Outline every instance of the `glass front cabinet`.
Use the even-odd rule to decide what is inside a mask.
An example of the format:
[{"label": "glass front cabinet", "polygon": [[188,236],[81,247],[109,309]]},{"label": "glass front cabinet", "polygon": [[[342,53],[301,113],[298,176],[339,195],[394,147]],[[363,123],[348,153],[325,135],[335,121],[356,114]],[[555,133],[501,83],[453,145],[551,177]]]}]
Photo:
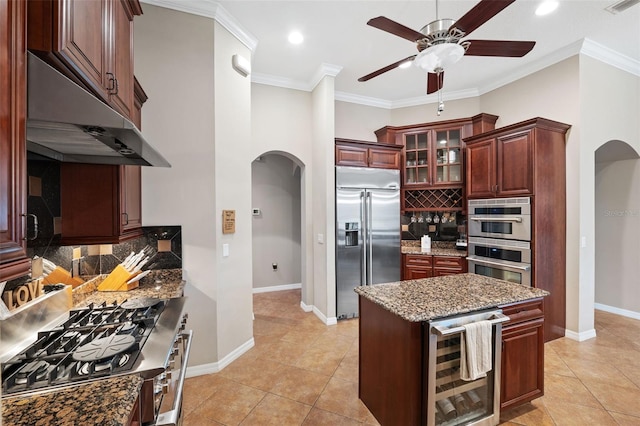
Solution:
[{"label": "glass front cabinet", "polygon": [[404,165],[404,185],[441,186],[461,185],[464,179],[463,170],[463,156],[462,127],[448,129],[436,130],[430,130],[414,133],[404,133],[403,138],[405,164]]}]

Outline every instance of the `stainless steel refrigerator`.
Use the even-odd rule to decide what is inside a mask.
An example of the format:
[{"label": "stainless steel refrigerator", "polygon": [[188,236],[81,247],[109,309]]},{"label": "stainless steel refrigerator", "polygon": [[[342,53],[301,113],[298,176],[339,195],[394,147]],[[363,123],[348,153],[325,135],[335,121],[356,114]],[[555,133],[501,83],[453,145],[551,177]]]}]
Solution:
[{"label": "stainless steel refrigerator", "polygon": [[399,170],[347,167],[336,166],[336,279],[337,319],[358,317],[358,298],[353,289],[357,286],[399,281],[401,276],[401,259],[400,242],[401,236],[400,213],[400,181]]}]

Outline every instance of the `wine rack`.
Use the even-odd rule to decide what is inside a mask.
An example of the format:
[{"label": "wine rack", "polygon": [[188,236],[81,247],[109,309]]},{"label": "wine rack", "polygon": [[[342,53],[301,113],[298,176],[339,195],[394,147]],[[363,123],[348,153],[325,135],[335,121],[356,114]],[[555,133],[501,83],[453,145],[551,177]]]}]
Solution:
[{"label": "wine rack", "polygon": [[403,192],[404,211],[439,211],[443,210],[458,211],[462,211],[464,206],[463,193],[463,188],[443,188],[441,189],[428,189],[416,190],[404,189]]}]

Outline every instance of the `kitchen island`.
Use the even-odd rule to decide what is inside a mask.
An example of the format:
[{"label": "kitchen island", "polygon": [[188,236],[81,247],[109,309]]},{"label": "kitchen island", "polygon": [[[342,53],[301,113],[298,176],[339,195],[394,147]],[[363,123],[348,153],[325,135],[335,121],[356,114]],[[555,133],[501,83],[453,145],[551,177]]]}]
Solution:
[{"label": "kitchen island", "polygon": [[383,426],[394,425],[426,425],[428,336],[426,324],[430,321],[500,308],[511,319],[504,325],[502,359],[502,382],[496,385],[502,387],[500,408],[505,409],[543,395],[543,297],[550,294],[546,291],[473,274],[461,274],[358,287],[360,316],[359,325],[359,397]]}]

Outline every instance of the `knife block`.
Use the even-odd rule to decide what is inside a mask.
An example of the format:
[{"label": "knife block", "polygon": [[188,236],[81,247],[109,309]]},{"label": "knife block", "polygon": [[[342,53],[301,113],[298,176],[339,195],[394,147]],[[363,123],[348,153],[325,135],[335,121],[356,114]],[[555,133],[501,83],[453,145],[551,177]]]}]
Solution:
[{"label": "knife block", "polygon": [[127,285],[127,282],[140,273],[138,272],[132,274],[121,265],[118,265],[98,286],[97,291],[128,291],[137,288],[139,285],[139,281]]}]

